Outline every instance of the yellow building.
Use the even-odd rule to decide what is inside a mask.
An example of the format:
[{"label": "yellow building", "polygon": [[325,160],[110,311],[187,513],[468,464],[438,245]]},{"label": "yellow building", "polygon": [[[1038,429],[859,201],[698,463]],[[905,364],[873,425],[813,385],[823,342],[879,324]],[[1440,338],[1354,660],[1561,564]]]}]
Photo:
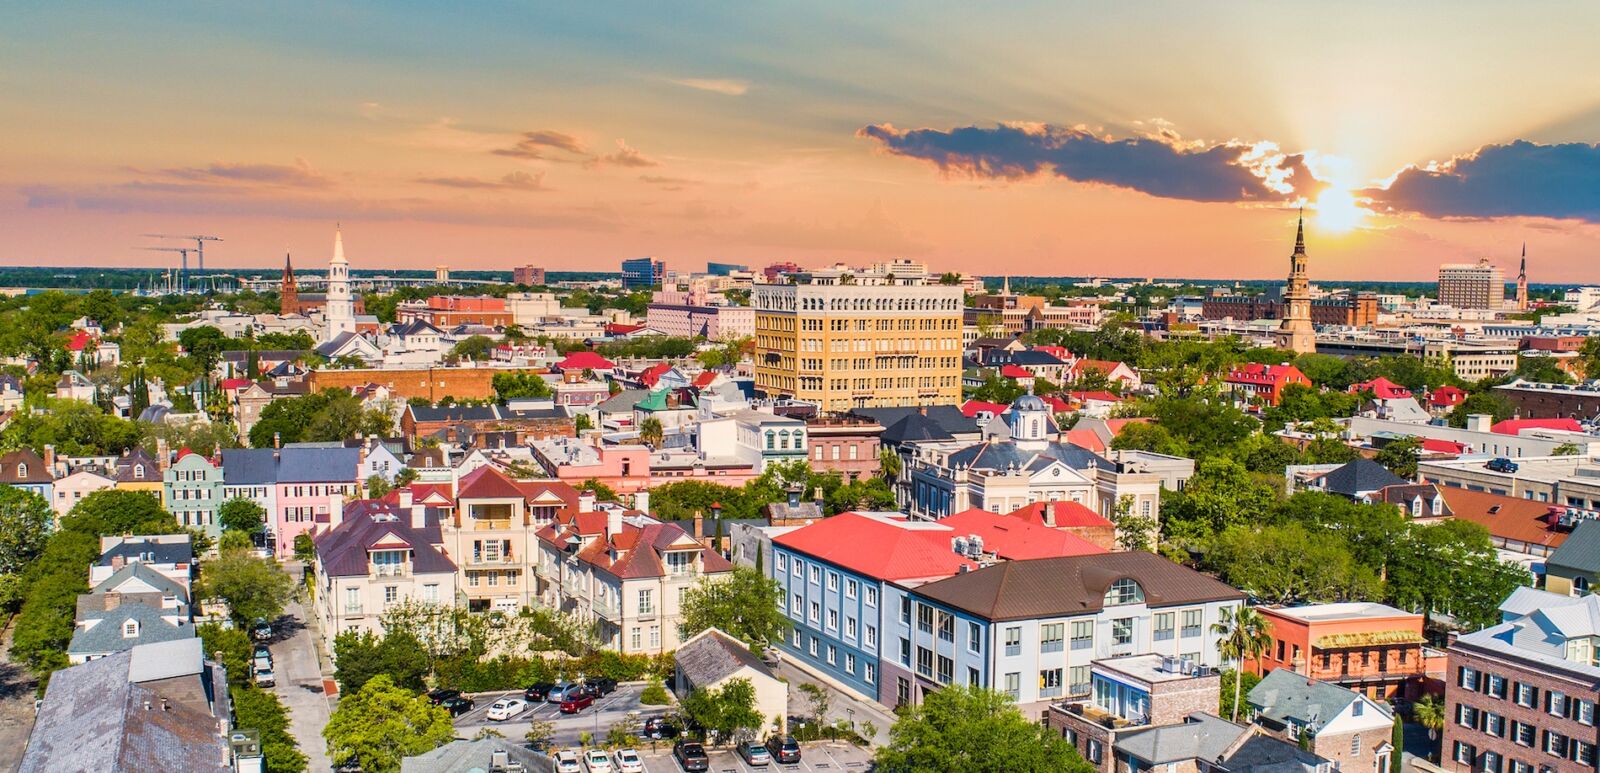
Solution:
[{"label": "yellow building", "polygon": [[857,407],[926,405],[954,405],[960,403],[963,296],[960,286],[929,283],[926,276],[830,269],[796,277],[797,285],[756,285],[750,302],[755,309],[756,388],[771,396],[786,396],[817,404],[822,411],[841,412]]}]

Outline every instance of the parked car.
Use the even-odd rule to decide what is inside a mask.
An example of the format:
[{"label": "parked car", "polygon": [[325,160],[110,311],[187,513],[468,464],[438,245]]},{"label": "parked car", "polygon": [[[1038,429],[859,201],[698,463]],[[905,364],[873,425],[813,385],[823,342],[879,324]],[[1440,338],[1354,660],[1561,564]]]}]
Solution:
[{"label": "parked car", "polygon": [[559,703],[565,700],[567,692],[574,689],[581,689],[581,685],[565,682],[561,682],[556,684],[547,691],[545,701],[552,703]]},{"label": "parked car", "polygon": [[585,755],[584,761],[589,773],[614,773],[614,769],[609,756],[604,750],[596,749],[591,749]]},{"label": "parked car", "polygon": [[436,705],[443,705],[445,701],[459,697],[463,694],[458,690],[448,689],[435,689],[426,694],[431,704]]},{"label": "parked car", "polygon": [[539,682],[527,688],[524,693],[524,698],[531,702],[541,702],[546,700],[548,694],[556,685],[546,682]]},{"label": "parked car", "polygon": [[255,684],[259,687],[271,687],[275,686],[275,674],[271,668],[259,668],[255,670],[254,679]]},{"label": "parked car", "polygon": [[556,773],[582,773],[578,756],[573,750],[564,750],[557,753],[554,759]]},{"label": "parked car", "polygon": [[626,747],[615,752],[614,757],[617,773],[645,773],[642,760],[637,751]]},{"label": "parked car", "polygon": [[528,703],[520,698],[501,698],[491,705],[487,713],[488,719],[495,721],[504,721],[520,714],[528,708]]},{"label": "parked car", "polygon": [[591,693],[597,697],[602,697],[610,694],[616,690],[617,686],[616,680],[603,677],[588,679],[584,685]]},{"label": "parked car", "polygon": [[263,643],[259,643],[254,646],[252,659],[257,660],[265,659],[270,662],[272,657],[269,647]]},{"label": "parked car", "polygon": [[1491,460],[1485,465],[1488,470],[1505,474],[1515,474],[1518,470],[1520,465],[1508,458],[1496,458]]},{"label": "parked car", "polygon": [[593,705],[595,698],[587,690],[580,689],[572,691],[559,707],[559,711],[564,714],[575,714]]},{"label": "parked car", "polygon": [[475,703],[472,699],[458,695],[441,701],[438,705],[447,710],[452,717],[457,717],[469,712],[474,708]]},{"label": "parked car", "polygon": [[681,729],[671,719],[663,717],[652,717],[643,724],[643,736],[655,740],[662,740],[675,738],[681,733]]},{"label": "parked car", "polygon": [[739,745],[739,752],[747,764],[756,767],[764,767],[770,764],[771,756],[766,747],[754,742],[750,742]]},{"label": "parked car", "polygon": [[781,764],[792,764],[801,762],[801,748],[792,736],[785,735],[783,736],[775,736],[768,740],[766,745],[769,752],[774,759]]},{"label": "parked car", "polygon": [[251,631],[251,637],[258,641],[266,641],[271,639],[273,635],[273,627],[270,621],[263,618],[258,618],[255,623]]},{"label": "parked car", "polygon": [[701,743],[686,740],[677,742],[674,746],[673,754],[684,771],[691,773],[709,771],[709,759]]}]

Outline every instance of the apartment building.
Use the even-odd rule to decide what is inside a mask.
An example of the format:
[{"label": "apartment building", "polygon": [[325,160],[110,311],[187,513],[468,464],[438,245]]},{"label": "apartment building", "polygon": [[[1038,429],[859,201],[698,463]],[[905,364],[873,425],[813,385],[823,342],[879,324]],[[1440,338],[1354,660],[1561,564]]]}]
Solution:
[{"label": "apartment building", "polygon": [[533,575],[538,556],[537,533],[567,513],[593,511],[593,499],[564,482],[516,480],[493,466],[483,466],[463,476],[458,483],[456,507],[452,518],[442,525],[442,538],[447,554],[455,557],[460,574],[459,585],[473,611],[501,610],[511,612],[533,603],[538,597]]},{"label": "apartment building", "polygon": [[756,388],[770,396],[785,396],[817,404],[824,412],[844,412],[861,406],[957,405],[961,396],[961,338],[963,298],[961,287],[927,283],[926,276],[863,275],[859,280],[846,270],[801,275],[803,282],[785,285],[757,285],[752,292],[756,346],[755,370]]},{"label": "apartment building", "polygon": [[1488,258],[1482,258],[1475,264],[1444,264],[1439,267],[1437,293],[1439,303],[1461,309],[1498,309],[1504,307],[1505,279],[1502,269],[1492,264]]},{"label": "apartment building", "polygon": [[356,500],[345,504],[327,528],[314,533],[316,577],[321,586],[314,604],[325,651],[332,652],[335,636],[345,631],[364,631],[382,635],[381,615],[392,605],[408,602],[448,605],[456,604],[457,565],[444,553],[440,512],[412,500],[410,489],[402,489],[394,503],[377,500]]},{"label": "apartment building", "polygon": [[1263,676],[1281,669],[1357,691],[1371,698],[1417,700],[1444,676],[1444,653],[1425,645],[1422,615],[1371,602],[1346,602],[1289,607],[1257,607],[1268,624],[1272,642],[1263,658],[1246,663],[1245,669]]},{"label": "apartment building", "polygon": [[659,521],[639,511],[627,511],[613,504],[600,511],[568,511],[557,515],[555,520],[537,532],[537,582],[539,603],[592,622],[603,646],[627,654],[659,654],[676,650],[681,642],[682,607],[687,592],[705,578],[724,576],[732,571],[732,564],[674,523]]},{"label": "apartment building", "polygon": [[202,529],[213,538],[220,536],[221,528],[217,521],[217,512],[223,500],[223,469],[209,459],[188,449],[181,449],[174,463],[163,472],[163,498],[165,507],[181,525]]},{"label": "apartment building", "polygon": [[914,668],[913,699],[947,684],[960,683],[1006,692],[1028,716],[1043,717],[1050,703],[1089,693],[1091,660],[1153,653],[1208,667],[1224,665],[1211,626],[1219,621],[1224,609],[1236,609],[1244,603],[1245,594],[1214,579],[1150,553],[1121,552],[1003,562],[913,588],[886,627],[888,640],[897,643],[900,668]]},{"label": "apartment building", "polygon": [[1518,589],[1501,604],[1502,624],[1459,637],[1449,648],[1449,681],[1446,692],[1446,718],[1441,756],[1445,769],[1459,773],[1569,773],[1594,770],[1600,734],[1595,725],[1600,671],[1595,654],[1600,651],[1600,596],[1575,598],[1524,587]]}]

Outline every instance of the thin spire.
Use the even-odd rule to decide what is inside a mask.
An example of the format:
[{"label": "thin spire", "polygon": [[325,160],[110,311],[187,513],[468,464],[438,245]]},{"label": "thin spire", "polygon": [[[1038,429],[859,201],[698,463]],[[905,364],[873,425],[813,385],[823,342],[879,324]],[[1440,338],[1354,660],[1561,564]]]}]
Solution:
[{"label": "thin spire", "polygon": [[344,250],[342,242],[342,229],[336,222],[336,230],[334,252],[332,262],[341,263],[347,262],[344,254]]},{"label": "thin spire", "polygon": [[1299,212],[1299,217],[1297,225],[1297,233],[1294,251],[1295,254],[1301,254],[1305,252],[1305,248],[1303,222],[1303,204]]}]

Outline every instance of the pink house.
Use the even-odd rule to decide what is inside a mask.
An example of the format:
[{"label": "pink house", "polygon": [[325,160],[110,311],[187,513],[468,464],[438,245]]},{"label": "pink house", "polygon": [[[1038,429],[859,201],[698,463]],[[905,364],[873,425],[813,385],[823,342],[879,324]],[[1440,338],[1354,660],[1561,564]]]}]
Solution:
[{"label": "pink house", "polygon": [[623,494],[644,490],[656,485],[684,480],[698,480],[739,487],[757,475],[752,462],[733,459],[707,459],[692,451],[652,451],[645,446],[633,445],[597,447],[574,438],[552,438],[531,442],[532,453],[551,477],[578,486],[590,479],[594,479]]},{"label": "pink house", "polygon": [[360,449],[347,448],[293,447],[281,448],[276,488],[276,511],[273,515],[275,547],[279,557],[293,554],[294,538],[320,524],[325,529],[331,525],[330,513],[335,508],[342,508],[344,501],[361,497],[361,483],[359,479]]}]

